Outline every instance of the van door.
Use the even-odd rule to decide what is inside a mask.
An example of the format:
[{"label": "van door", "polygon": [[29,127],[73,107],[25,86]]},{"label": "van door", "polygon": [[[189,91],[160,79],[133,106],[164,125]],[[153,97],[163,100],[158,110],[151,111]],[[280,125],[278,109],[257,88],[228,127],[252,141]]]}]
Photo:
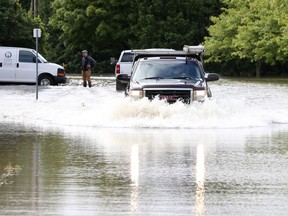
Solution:
[{"label": "van door", "polygon": [[[29,50],[21,50],[20,48],[19,53],[19,66],[16,70],[16,82],[22,82],[35,83],[36,81],[36,65],[35,60],[36,62],[36,57],[34,53]],[[40,60],[39,63],[41,63]]]},{"label": "van door", "polygon": [[1,48],[0,51],[0,81],[3,82],[14,82],[15,80],[17,64],[17,49],[13,49],[6,47],[8,48]]}]

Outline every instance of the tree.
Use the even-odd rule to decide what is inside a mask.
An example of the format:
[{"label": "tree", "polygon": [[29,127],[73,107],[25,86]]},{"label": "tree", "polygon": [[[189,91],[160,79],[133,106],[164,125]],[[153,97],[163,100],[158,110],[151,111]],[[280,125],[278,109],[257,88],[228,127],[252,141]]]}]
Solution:
[{"label": "tree", "polygon": [[44,41],[41,46],[42,50],[45,42],[45,33],[43,24],[39,18],[34,19],[28,15],[28,12],[23,9],[20,3],[16,0],[12,0],[8,1],[0,1],[0,45],[12,46],[35,47],[35,40],[33,37],[33,28],[42,28],[43,34],[41,41]]},{"label": "tree", "polygon": [[[212,15],[218,15],[220,11],[219,0],[142,0],[95,0],[91,1],[61,0],[55,0],[52,5],[53,11],[49,24],[53,27],[53,32],[59,33],[59,41],[57,46],[61,47],[62,51],[58,50],[58,59],[64,60],[71,65],[78,65],[79,57],[77,54],[81,49],[88,49],[93,55],[97,54],[97,60],[104,61],[111,56],[119,55],[122,49],[140,48],[163,47],[182,49],[183,44],[198,44],[202,42],[204,37],[207,33],[207,28],[210,23],[209,17]],[[54,40],[55,36],[50,38]]]},{"label": "tree", "polygon": [[60,33],[59,39],[62,45],[62,52],[57,54],[61,57],[60,58],[74,67],[73,70],[79,65],[80,51],[86,49],[92,53],[97,58],[98,62],[107,60],[112,55],[118,55],[120,50],[128,48],[129,29],[129,25],[127,17],[130,9],[129,4],[129,0],[115,1],[117,0],[107,0],[88,1],[68,0],[66,1],[56,0],[52,3],[53,13],[49,23],[56,32]]},{"label": "tree", "polygon": [[210,36],[205,38],[205,45],[210,55],[209,61],[220,62],[225,62],[237,59],[245,59],[256,64],[256,76],[260,78],[260,71],[261,63],[264,62],[271,65],[281,62],[286,61],[286,57],[288,53],[285,43],[287,44],[287,35],[288,19],[287,15],[288,5],[288,0],[273,0],[249,0],[242,2],[234,0],[222,0],[226,5],[226,9],[223,9],[223,13],[218,17],[212,17],[213,25],[208,29]]},{"label": "tree", "polygon": [[220,9],[220,4],[218,0],[176,0],[178,1],[172,0],[133,0],[131,8],[135,8],[135,12],[131,17],[131,22],[132,38],[129,44],[133,47],[141,48],[158,47],[163,47],[181,49],[184,44],[189,44],[193,45],[200,44],[203,40],[204,36],[207,35],[207,28],[210,24],[209,17],[213,15],[218,15]]},{"label": "tree", "polygon": [[26,11],[30,11],[29,10],[31,6],[31,0],[21,0],[19,1],[20,3],[24,10],[25,9]]}]

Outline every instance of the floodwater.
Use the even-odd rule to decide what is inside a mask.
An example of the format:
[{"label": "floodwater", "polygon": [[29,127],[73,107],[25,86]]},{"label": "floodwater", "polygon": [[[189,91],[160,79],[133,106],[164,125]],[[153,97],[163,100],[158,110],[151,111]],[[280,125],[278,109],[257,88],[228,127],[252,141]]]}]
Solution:
[{"label": "floodwater", "polygon": [[242,82],[225,79],[210,84],[214,99],[201,104],[185,105],[179,102],[169,105],[161,101],[133,101],[114,91],[114,81],[108,78],[94,80],[94,85],[91,89],[80,87],[80,80],[72,79],[68,86],[61,86],[40,88],[39,101],[35,100],[35,86],[0,85],[0,215],[124,215],[197,215],[287,215],[288,207],[288,84]]}]

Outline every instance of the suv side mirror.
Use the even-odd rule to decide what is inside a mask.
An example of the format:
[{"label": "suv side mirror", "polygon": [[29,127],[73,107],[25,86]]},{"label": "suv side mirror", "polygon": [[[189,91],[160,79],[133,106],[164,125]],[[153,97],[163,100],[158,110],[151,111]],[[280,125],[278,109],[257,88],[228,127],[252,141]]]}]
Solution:
[{"label": "suv side mirror", "polygon": [[120,74],[115,78],[122,83],[129,83],[130,81],[130,76],[129,78],[127,74]]},{"label": "suv side mirror", "polygon": [[215,73],[209,73],[206,78],[206,79],[207,82],[211,81],[215,81],[219,80],[219,75]]}]

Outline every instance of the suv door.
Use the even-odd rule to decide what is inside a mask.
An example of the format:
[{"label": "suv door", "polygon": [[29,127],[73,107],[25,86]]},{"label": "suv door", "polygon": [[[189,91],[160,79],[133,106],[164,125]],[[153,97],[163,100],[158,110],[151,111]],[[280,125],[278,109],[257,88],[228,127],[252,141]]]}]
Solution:
[{"label": "suv door", "polygon": [[[30,83],[36,82],[36,63],[35,65],[36,57],[34,53],[33,53],[29,50],[19,50],[19,66],[16,70],[16,82],[32,82]],[[41,61],[38,61],[38,63],[41,63]]]},{"label": "suv door", "polygon": [[13,82],[15,81],[16,71],[17,65],[18,67],[17,60],[17,49],[12,49],[6,48],[8,49],[2,49],[1,51],[1,55],[0,59],[2,59],[2,62],[0,62],[0,81],[3,82]]}]

